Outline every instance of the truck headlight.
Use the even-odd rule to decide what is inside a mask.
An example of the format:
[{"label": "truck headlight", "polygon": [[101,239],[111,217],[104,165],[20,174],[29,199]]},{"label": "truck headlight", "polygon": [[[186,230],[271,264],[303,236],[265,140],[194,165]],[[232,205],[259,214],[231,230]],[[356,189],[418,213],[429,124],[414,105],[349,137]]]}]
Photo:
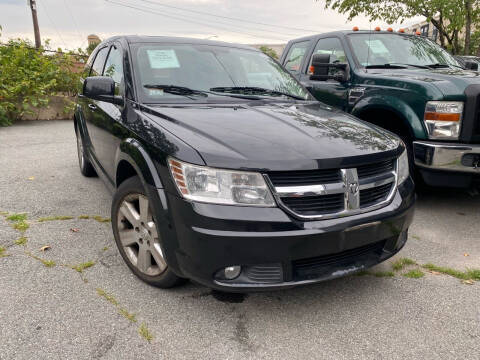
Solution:
[{"label": "truck headlight", "polygon": [[463,102],[449,101],[429,101],[426,105],[424,119],[427,129],[428,134],[430,139],[458,139],[460,133],[460,129],[462,118],[464,105]]},{"label": "truck headlight", "polygon": [[179,192],[184,198],[195,201],[219,204],[256,206],[271,207],[275,206],[275,202],[271,193],[265,182],[264,178],[260,173],[237,171],[218,169],[190,164],[169,157],[168,163],[171,174]]},{"label": "truck headlight", "polygon": [[398,159],[398,185],[402,184],[409,176],[409,162],[407,150],[405,149]]}]

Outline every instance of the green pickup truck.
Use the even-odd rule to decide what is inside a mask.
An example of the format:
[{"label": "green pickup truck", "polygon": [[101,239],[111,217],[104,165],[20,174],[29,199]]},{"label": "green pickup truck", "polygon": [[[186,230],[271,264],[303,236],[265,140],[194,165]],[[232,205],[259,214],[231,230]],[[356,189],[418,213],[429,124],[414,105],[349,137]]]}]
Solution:
[{"label": "green pickup truck", "polygon": [[331,106],[350,113],[357,117],[380,126],[400,136],[406,144],[409,151],[412,169],[416,171],[426,184],[434,186],[468,187],[480,179],[480,73],[463,67],[446,51],[429,39],[420,36],[388,31],[353,31],[334,32],[292,40],[287,44],[280,61],[318,100]]}]

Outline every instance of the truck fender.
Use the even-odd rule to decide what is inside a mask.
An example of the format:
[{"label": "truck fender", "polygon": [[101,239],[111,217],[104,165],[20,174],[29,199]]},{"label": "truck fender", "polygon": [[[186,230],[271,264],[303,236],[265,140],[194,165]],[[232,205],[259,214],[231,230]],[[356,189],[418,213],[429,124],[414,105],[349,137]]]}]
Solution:
[{"label": "truck fender", "polygon": [[382,110],[395,113],[398,117],[403,119],[410,128],[414,138],[421,139],[426,139],[427,137],[423,122],[414,111],[409,104],[398,98],[392,96],[378,95],[379,96],[374,96],[362,98],[355,104],[351,111],[352,115],[359,117],[364,112],[368,110]]}]

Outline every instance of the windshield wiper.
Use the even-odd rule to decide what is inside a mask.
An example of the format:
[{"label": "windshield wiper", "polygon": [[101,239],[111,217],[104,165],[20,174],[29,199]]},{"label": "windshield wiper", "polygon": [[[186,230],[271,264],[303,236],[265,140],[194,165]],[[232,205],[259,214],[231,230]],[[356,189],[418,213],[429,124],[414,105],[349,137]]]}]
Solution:
[{"label": "windshield wiper", "polygon": [[284,96],[299,100],[305,100],[305,98],[300,96],[275,90],[258,87],[243,87],[237,86],[239,87],[218,87],[210,88],[210,91],[216,92],[220,92],[238,94],[265,95],[280,96]]},{"label": "windshield wiper", "polygon": [[429,68],[437,69],[438,68],[447,68],[454,67],[462,69],[465,69],[462,67],[457,65],[451,64],[444,64],[437,63],[433,64],[425,65]]},{"label": "windshield wiper", "polygon": [[428,69],[428,66],[422,65],[413,64],[403,63],[385,63],[387,64],[375,65],[367,65],[366,68],[386,68],[399,69],[403,69],[409,67],[413,67],[423,69]]},{"label": "windshield wiper", "polygon": [[193,95],[198,95],[206,97],[211,94],[218,96],[225,96],[245,99],[254,100],[258,100],[258,97],[251,96],[247,96],[232,94],[219,94],[211,91],[190,89],[191,88],[185,87],[172,85],[152,84],[147,84],[143,87],[150,89],[157,89],[162,90],[166,93],[183,96],[189,97]]},{"label": "windshield wiper", "polygon": [[151,84],[145,84],[144,87],[148,89],[155,89],[162,90],[166,93],[183,96],[199,95],[204,97],[208,97],[207,93],[203,91],[191,89],[187,87],[177,86],[173,85]]}]

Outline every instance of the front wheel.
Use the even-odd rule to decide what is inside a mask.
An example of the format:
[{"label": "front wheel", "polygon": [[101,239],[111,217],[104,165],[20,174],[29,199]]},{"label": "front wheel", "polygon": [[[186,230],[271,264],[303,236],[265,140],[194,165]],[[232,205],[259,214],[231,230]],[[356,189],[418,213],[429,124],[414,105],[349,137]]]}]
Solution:
[{"label": "front wheel", "polygon": [[166,262],[161,245],[161,235],[157,228],[152,209],[151,203],[138,176],[134,176],[124,181],[117,190],[113,198],[112,209],[112,224],[115,240],[121,255],[133,273],[142,280],[151,285],[162,288],[170,288],[185,281],[173,273]]}]

